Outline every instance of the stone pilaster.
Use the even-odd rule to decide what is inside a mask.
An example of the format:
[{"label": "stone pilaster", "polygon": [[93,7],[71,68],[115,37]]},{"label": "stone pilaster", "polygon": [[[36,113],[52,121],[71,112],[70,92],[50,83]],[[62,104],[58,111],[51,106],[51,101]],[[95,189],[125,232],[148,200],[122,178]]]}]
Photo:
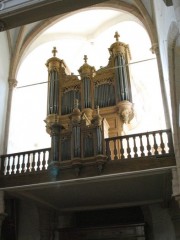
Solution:
[{"label": "stone pilaster", "polygon": [[4,191],[0,191],[0,240],[1,238],[1,230],[2,224],[4,220],[7,215],[4,211],[5,210],[4,203]]},{"label": "stone pilaster", "polygon": [[161,58],[160,53],[159,44],[157,43],[153,43],[151,49],[150,49],[153,54],[156,54],[157,61],[159,74],[160,84],[162,95],[162,100],[164,107],[164,112],[166,124],[167,128],[170,128],[170,115],[168,106],[167,95],[165,85],[163,71]]},{"label": "stone pilaster", "polygon": [[173,224],[169,211],[169,209],[160,207],[160,204],[153,204],[155,205],[150,205],[149,208],[152,220],[153,235],[153,239],[156,240],[162,240],[167,239],[176,240],[175,231]]},{"label": "stone pilaster", "polygon": [[172,195],[177,202],[179,206],[180,209],[180,179],[179,181],[180,177],[179,174],[180,170],[178,168],[174,168],[173,170],[172,168],[172,177],[173,177],[172,181],[172,185],[173,195]]},{"label": "stone pilaster", "polygon": [[42,207],[40,207],[38,208],[39,218],[39,228],[40,236],[40,240],[47,240],[51,239],[52,233],[52,214],[50,210]]},{"label": "stone pilaster", "polygon": [[9,127],[10,123],[11,109],[12,102],[13,92],[14,88],[16,87],[18,82],[17,81],[16,79],[11,78],[8,80],[9,86],[9,90],[7,104],[6,118],[5,133],[4,142],[4,146],[3,150],[5,155],[7,152],[7,147],[9,135]]}]

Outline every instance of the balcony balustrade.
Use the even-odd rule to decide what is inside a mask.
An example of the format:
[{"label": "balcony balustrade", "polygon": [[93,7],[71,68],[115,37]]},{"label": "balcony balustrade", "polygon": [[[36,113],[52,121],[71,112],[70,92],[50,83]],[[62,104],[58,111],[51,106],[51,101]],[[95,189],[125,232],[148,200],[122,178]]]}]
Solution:
[{"label": "balcony balustrade", "polygon": [[[105,154],[107,157],[107,162],[121,161],[131,159],[136,159],[152,157],[160,158],[173,156],[174,153],[171,130],[161,130],[159,131],[148,132],[142,133],[129,135],[110,138],[105,139]],[[32,151],[22,152],[4,155],[0,155],[1,161],[1,176],[3,175],[5,177],[11,175],[26,175],[32,173],[38,173],[47,171],[50,160],[50,148],[41,149]],[[72,159],[60,161],[60,164],[66,162],[71,161]],[[83,161],[88,161],[89,157],[83,157]],[[70,151],[74,152],[72,147]],[[69,155],[73,158],[72,154]]]},{"label": "balcony balustrade", "polygon": [[172,139],[172,135],[170,130],[162,130],[158,131],[155,131],[129,135],[117,137],[109,138],[105,140],[106,142],[106,154],[109,160],[115,160],[135,158],[149,156],[158,156],[169,155],[174,153]]},{"label": "balcony balustrade", "polygon": [[9,154],[1,156],[1,171],[4,175],[21,174],[35,172],[43,171],[47,170],[50,152],[50,148],[47,148],[43,149],[35,150],[31,151]]}]

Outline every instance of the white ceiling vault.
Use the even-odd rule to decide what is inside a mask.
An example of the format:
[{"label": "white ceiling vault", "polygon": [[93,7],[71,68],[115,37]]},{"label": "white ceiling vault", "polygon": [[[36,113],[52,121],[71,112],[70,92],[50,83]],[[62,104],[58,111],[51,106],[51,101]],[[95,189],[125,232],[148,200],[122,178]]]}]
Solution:
[{"label": "white ceiling vault", "polygon": [[[59,11],[59,15],[54,14],[54,17],[32,23],[27,25],[22,25],[21,27],[17,27],[7,31],[9,46],[11,56],[11,61],[10,78],[16,78],[18,68],[25,55],[35,47],[42,42],[48,41],[48,37],[53,40],[59,38],[60,35],[68,35],[73,34],[73,38],[81,37],[90,38],[94,39],[103,29],[106,29],[113,25],[126,20],[133,21],[137,22],[145,27],[150,37],[151,41],[151,46],[157,42],[151,18],[152,16],[152,7],[147,0],[143,0],[143,4],[140,0],[131,1],[133,0],[127,0],[123,1],[115,0],[106,1],[101,4],[102,0],[97,4],[87,8],[83,8],[83,4],[77,11],[75,6],[73,5],[75,11],[69,11],[66,5],[67,11],[68,12],[60,14],[60,8]],[[84,25],[85,27],[74,26],[70,29],[66,31],[59,29],[55,36],[51,31],[51,35],[47,36],[42,36],[43,32],[56,23],[63,20],[75,15],[82,13],[82,16],[84,11],[85,11],[84,15],[87,15],[87,17],[83,19]],[[94,10],[108,10],[107,14],[104,13],[103,17],[99,12],[98,15],[93,14]],[[91,12],[88,19],[87,10]],[[98,0],[91,0],[91,4],[92,4]],[[90,0],[86,0],[87,5]],[[41,15],[41,11],[40,9],[39,15]],[[52,1],[57,3],[57,0]],[[145,11],[144,5],[147,9]]]},{"label": "white ceiling vault", "polygon": [[[109,9],[98,9],[94,8],[75,13],[61,19],[53,25],[43,31],[28,47],[24,53],[22,60],[26,58],[28,55],[37,50],[38,47],[43,48],[43,45],[47,50],[41,50],[41,54],[45,55],[47,53],[45,61],[51,56],[51,50],[55,44],[58,50],[58,57],[69,62],[68,66],[76,75],[79,68],[83,63],[83,56],[87,55],[92,65],[99,68],[102,65],[106,65],[109,57],[108,50],[111,44],[115,41],[114,36],[115,31],[118,31],[120,35],[120,41],[125,41],[127,44],[131,38],[132,40],[131,46],[137,39],[140,43],[145,40],[140,38],[146,38],[148,46],[147,49],[146,56],[142,56],[137,60],[147,59],[147,51],[148,53],[151,46],[150,41],[142,24],[136,17],[131,14],[124,11]],[[102,53],[98,55],[102,58],[96,63],[99,50]],[[140,36],[135,36],[138,30]],[[137,62],[136,56],[134,58]],[[139,48],[139,52],[142,52]]]}]

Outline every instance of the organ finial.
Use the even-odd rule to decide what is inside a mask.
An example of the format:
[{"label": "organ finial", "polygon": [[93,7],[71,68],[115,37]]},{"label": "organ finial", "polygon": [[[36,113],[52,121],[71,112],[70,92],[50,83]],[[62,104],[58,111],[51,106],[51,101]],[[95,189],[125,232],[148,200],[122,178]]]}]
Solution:
[{"label": "organ finial", "polygon": [[87,63],[87,58],[88,60],[87,55],[84,55],[84,59],[83,57],[85,63]]},{"label": "organ finial", "polygon": [[118,43],[119,40],[120,35],[119,34],[116,30],[114,37]]},{"label": "organ finial", "polygon": [[57,50],[56,47],[53,47],[52,54],[53,52],[53,57],[56,57]]}]

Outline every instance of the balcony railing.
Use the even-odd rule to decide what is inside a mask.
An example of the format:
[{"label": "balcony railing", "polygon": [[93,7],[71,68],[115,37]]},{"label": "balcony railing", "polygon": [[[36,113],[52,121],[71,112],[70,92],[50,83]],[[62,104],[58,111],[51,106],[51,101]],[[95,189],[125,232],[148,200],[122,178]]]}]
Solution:
[{"label": "balcony railing", "polygon": [[47,170],[48,166],[49,159],[50,153],[50,148],[44,148],[46,149],[42,149],[30,151],[16,153],[4,155],[1,156],[1,172],[5,175],[21,174],[30,173],[36,172],[43,171]]},{"label": "balcony railing", "polygon": [[174,153],[172,138],[171,130],[169,128],[168,130],[164,130],[148,132],[123,136],[116,137],[105,139],[106,143],[106,154],[109,160],[114,160],[134,158],[149,156],[160,156]]},{"label": "balcony railing", "polygon": [[[171,130],[161,130],[159,131],[147,132],[143,133],[116,137],[105,139],[106,150],[107,160],[112,161],[121,161],[124,159],[129,159],[147,157],[153,156],[160,157],[173,155],[174,153]],[[0,156],[1,162],[1,174],[5,176],[11,175],[28,174],[30,173],[47,171],[48,166],[50,158],[50,148],[31,151],[2,155]],[[84,156],[84,162],[86,159]],[[69,159],[65,161],[70,161]]]}]

